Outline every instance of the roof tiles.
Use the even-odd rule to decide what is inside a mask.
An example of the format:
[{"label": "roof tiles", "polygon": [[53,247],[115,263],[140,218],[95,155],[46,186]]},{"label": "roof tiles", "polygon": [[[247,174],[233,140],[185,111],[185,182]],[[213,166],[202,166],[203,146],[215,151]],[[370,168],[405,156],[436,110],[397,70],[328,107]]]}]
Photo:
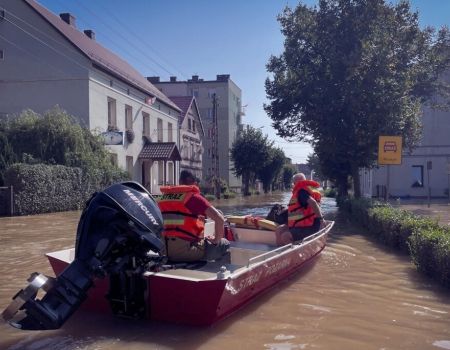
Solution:
[{"label": "roof tiles", "polygon": [[144,145],[138,157],[140,159],[163,160],[181,161],[181,157],[177,147],[174,142],[162,142],[158,143],[148,143]]}]

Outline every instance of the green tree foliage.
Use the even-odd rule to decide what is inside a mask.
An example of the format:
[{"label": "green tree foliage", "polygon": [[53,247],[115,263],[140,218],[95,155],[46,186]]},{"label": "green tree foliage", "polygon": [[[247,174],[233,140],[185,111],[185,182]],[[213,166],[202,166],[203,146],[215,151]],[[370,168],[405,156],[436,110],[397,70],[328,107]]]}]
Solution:
[{"label": "green tree foliage", "polygon": [[326,180],[326,176],[324,176],[321,168],[321,164],[319,159],[317,155],[314,153],[308,155],[307,160],[307,164],[310,169],[314,171],[314,178],[319,180],[322,181]]},{"label": "green tree foliage", "polygon": [[[83,128],[77,123],[75,118],[57,107],[43,114],[42,116],[30,110],[24,111],[21,115],[2,124],[3,131],[14,155],[12,159],[32,164],[55,164],[73,167],[81,168],[83,172],[83,184],[87,196],[94,192],[114,182],[129,178],[128,174],[112,164],[110,155],[103,142],[99,137],[94,135],[87,129]],[[5,169],[0,169],[3,173]]]},{"label": "green tree foliage", "polygon": [[234,173],[238,176],[242,177],[244,188],[244,195],[249,195],[250,193],[249,189],[251,180],[254,180],[257,174],[258,170],[264,166],[269,158],[270,154],[270,149],[273,145],[273,142],[268,140],[268,135],[263,136],[261,130],[248,126],[238,137],[233,144],[230,152],[231,158],[234,163]]},{"label": "green tree foliage", "polygon": [[269,157],[266,162],[257,172],[257,177],[261,180],[263,185],[263,189],[265,193],[269,192],[274,182],[277,178],[283,168],[285,161],[286,157],[283,151],[279,148],[273,147],[269,147]]},{"label": "green tree foliage", "polygon": [[6,125],[2,122],[0,125],[0,182],[0,186],[4,185],[4,173],[6,169],[16,161],[16,157],[10,144],[8,140],[7,135],[5,131]]},{"label": "green tree foliage", "polygon": [[437,77],[450,65],[450,36],[448,28],[442,28],[437,32],[431,28],[419,29],[418,13],[411,12],[408,1],[400,1],[394,5],[388,4],[383,0],[319,0],[319,7],[309,7],[301,3],[294,9],[288,8],[278,17],[285,40],[283,53],[279,56],[270,58],[267,67],[272,76],[266,80],[266,93],[271,103],[264,107],[273,121],[273,126],[282,137],[311,141],[322,166],[323,174],[336,183],[340,195],[347,195],[349,176],[354,179],[355,195],[359,196],[359,167],[373,167],[377,156],[378,135],[402,135],[405,145],[411,149],[420,140],[421,122],[421,105],[437,94],[446,97],[450,87]]},{"label": "green tree foliage", "polygon": [[285,164],[282,170],[282,174],[284,189],[286,190],[291,189],[292,185],[292,178],[296,171],[293,166],[292,164]]}]

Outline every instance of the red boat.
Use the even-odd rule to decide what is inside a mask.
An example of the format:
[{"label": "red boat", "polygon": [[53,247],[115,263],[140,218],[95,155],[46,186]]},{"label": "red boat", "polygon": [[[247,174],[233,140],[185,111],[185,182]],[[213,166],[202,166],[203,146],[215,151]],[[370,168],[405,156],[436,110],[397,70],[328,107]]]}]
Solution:
[{"label": "red boat", "polygon": [[[334,221],[328,221],[326,227],[317,233],[296,244],[290,244],[280,247],[275,246],[275,235],[273,231],[232,227],[236,241],[231,242],[231,264],[208,262],[203,265],[183,266],[158,272],[143,272],[145,295],[146,313],[147,319],[166,321],[194,325],[210,325],[224,318],[288,276],[298,271],[307,263],[318,257],[326,244],[327,235],[334,224]],[[111,313],[110,301],[105,297],[109,292],[109,279],[95,279],[93,288],[88,291],[88,297],[81,307],[90,310]],[[67,249],[46,254],[57,277],[74,260],[74,249]]]}]

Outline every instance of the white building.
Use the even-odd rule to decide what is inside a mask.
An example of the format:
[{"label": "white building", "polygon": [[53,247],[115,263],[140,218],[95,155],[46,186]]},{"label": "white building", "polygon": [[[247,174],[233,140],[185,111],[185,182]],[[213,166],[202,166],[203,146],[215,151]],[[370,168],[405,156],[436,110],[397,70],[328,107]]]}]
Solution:
[{"label": "white building", "polygon": [[[411,152],[403,148],[402,165],[379,166],[371,170],[361,170],[360,175],[362,193],[369,197],[385,197],[404,198],[425,198],[429,195],[433,198],[449,198],[450,176],[450,111],[445,111],[424,107],[422,119],[423,129],[421,143]],[[443,78],[450,83],[450,76],[448,72]]]},{"label": "white building", "polygon": [[181,158],[180,167],[180,171],[187,170],[194,174],[198,179],[202,179],[203,175],[202,163],[203,145],[202,139],[205,135],[203,124],[195,96],[170,96],[169,98],[182,110],[179,122],[179,146]]},{"label": "white building", "polygon": [[205,150],[203,154],[203,179],[208,181],[217,176],[225,180],[229,188],[240,193],[242,185],[241,179],[235,176],[233,170],[234,166],[230,156],[230,150],[238,135],[242,130],[242,91],[233,81],[228,74],[218,74],[215,80],[205,80],[196,75],[185,81],[180,81],[174,76],[168,81],[160,81],[160,77],[148,77],[150,82],[168,96],[195,96],[205,130],[205,136],[203,140],[203,146]]},{"label": "white building", "polygon": [[[31,109],[40,114],[57,105],[77,118],[80,124],[96,132],[104,132],[110,129],[134,134],[134,139],[125,137],[122,144],[109,146],[113,159],[121,167],[129,172],[134,180],[140,182],[153,192],[158,194],[161,183],[176,182],[177,163],[180,159],[177,146],[178,136],[178,119],[182,110],[125,61],[95,41],[95,34],[90,30],[79,31],[76,27],[74,17],[69,14],[55,15],[33,0],[0,0],[0,116],[18,114],[25,109]],[[158,151],[162,148],[166,150],[162,153]],[[156,143],[169,143],[162,146]]]}]

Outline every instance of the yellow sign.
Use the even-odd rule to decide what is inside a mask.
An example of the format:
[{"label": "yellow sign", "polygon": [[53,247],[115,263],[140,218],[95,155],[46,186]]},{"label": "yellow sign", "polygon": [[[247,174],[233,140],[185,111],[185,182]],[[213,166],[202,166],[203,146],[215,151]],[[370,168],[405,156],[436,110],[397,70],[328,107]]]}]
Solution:
[{"label": "yellow sign", "polygon": [[379,136],[378,159],[378,165],[386,165],[393,164],[397,165],[401,164],[402,160],[402,136]]}]

